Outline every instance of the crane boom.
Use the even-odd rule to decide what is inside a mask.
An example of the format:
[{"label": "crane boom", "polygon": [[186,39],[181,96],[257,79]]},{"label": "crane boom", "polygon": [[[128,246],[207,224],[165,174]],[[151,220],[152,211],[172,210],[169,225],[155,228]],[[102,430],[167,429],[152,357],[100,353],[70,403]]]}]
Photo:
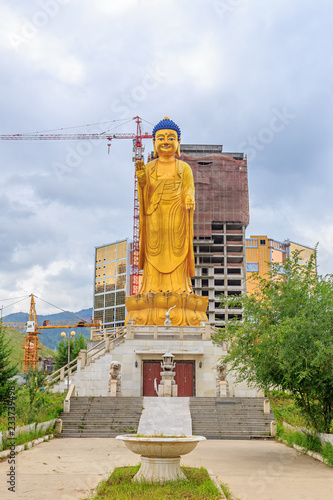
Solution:
[{"label": "crane boom", "polygon": [[[136,134],[132,133],[111,133],[107,132],[95,133],[74,133],[66,134],[62,133],[56,134],[36,133],[4,135],[0,135],[0,140],[6,141],[13,140],[18,141],[41,140],[47,141],[50,140],[107,140],[108,149],[110,148],[112,139],[132,139],[134,143],[134,154],[132,159],[134,163],[143,158],[143,152],[144,148],[142,142],[143,139],[151,139],[152,135],[146,133],[142,134],[141,126],[142,120],[139,116],[133,117],[137,125],[137,129]],[[139,204],[137,186],[137,178],[135,172],[134,177],[134,204],[133,227],[132,271],[131,295],[136,295],[139,291],[139,269],[138,265],[139,259]]]},{"label": "crane boom", "polygon": [[[137,139],[137,135],[133,133],[126,133],[108,134],[104,132],[103,133],[99,133],[64,134],[41,134],[37,133],[33,134],[22,134],[4,135],[0,135],[0,139],[5,141],[14,140],[18,141],[19,140],[25,141],[26,140],[46,140],[44,141],[53,140],[99,140],[104,139],[110,141],[113,139]],[[148,139],[153,137],[148,134],[144,134],[140,136],[140,139]]]}]

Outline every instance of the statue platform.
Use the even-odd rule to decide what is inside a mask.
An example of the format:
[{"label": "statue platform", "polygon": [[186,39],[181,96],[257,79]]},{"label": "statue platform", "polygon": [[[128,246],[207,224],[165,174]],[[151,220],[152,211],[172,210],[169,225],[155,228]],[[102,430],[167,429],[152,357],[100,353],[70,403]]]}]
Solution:
[{"label": "statue platform", "polygon": [[126,324],[131,317],[137,325],[164,325],[166,317],[166,313],[172,308],[170,312],[170,320],[172,325],[177,326],[183,325],[194,326],[200,326],[203,320],[206,321],[208,320],[206,313],[208,306],[208,297],[203,297],[195,294],[183,293],[181,294],[173,292],[159,292],[157,293],[139,294],[126,297],[126,306],[128,313],[126,319]]}]

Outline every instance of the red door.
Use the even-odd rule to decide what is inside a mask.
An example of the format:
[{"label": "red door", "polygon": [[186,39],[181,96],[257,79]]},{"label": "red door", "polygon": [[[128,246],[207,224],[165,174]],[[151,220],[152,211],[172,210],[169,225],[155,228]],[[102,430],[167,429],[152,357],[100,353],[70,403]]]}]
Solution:
[{"label": "red door", "polygon": [[194,363],[191,361],[187,362],[183,361],[176,362],[176,367],[175,371],[176,373],[175,377],[175,381],[178,386],[178,397],[190,397],[194,395]]},{"label": "red door", "polygon": [[[190,361],[176,361],[175,376],[175,381],[178,386],[178,397],[190,397],[194,395],[194,362]],[[155,385],[157,389],[161,379],[160,373],[162,370],[160,361],[143,361],[143,396],[153,397],[158,395],[155,390]],[[156,384],[153,383],[156,378]]]},{"label": "red door", "polygon": [[[152,397],[158,395],[155,390],[155,385],[157,390],[161,379],[160,373],[162,370],[160,361],[143,361],[143,396],[147,396]],[[153,383],[156,378],[156,384]]]}]

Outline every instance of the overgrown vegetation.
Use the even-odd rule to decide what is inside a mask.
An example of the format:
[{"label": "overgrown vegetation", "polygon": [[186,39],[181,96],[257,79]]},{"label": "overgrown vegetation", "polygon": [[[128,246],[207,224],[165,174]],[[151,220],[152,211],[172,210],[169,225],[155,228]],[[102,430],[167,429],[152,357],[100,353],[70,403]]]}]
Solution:
[{"label": "overgrown vegetation", "polygon": [[[22,444],[28,443],[45,435],[53,432],[53,428],[50,428],[46,430],[42,429],[38,431],[37,430],[29,432],[25,432],[20,434],[15,437],[15,446],[18,446]],[[12,442],[12,438],[10,437],[7,438],[3,437],[2,450],[6,450],[10,448]]]},{"label": "overgrown vegetation", "polygon": [[139,469],[139,465],[132,467],[124,467],[116,468],[111,475],[108,480],[102,482],[97,488],[97,493],[92,497],[88,497],[92,500],[153,500],[183,499],[190,500],[216,500],[220,499],[220,493],[210,478],[208,472],[203,468],[197,468],[181,467],[188,481],[182,480],[160,484],[143,482],[138,483],[131,481]]},{"label": "overgrown vegetation", "polygon": [[333,447],[329,442],[323,443],[315,433],[303,433],[299,431],[286,428],[282,425],[278,427],[278,438],[286,442],[290,446],[296,445],[302,448],[305,452],[310,451],[318,453],[323,457],[325,463],[333,468]]},{"label": "overgrown vegetation", "polygon": [[12,351],[9,340],[5,338],[5,332],[2,325],[2,322],[0,322],[0,415],[5,412],[8,404],[8,400],[11,393],[12,393],[11,388],[16,385],[13,381],[13,377],[18,373],[17,367],[10,364],[9,359]]},{"label": "overgrown vegetation", "polygon": [[306,265],[301,260],[297,251],[282,266],[278,264],[270,264],[270,271],[264,279],[255,274],[254,279],[257,284],[257,292],[251,295],[225,299],[228,308],[241,307],[244,321],[233,320],[227,321],[225,329],[215,336],[216,342],[227,341],[231,348],[225,360],[237,374],[238,380],[246,380],[252,385],[265,390],[281,389],[290,393],[295,403],[302,413],[307,424],[317,431],[326,433],[330,432],[333,414],[333,275],[322,277],[316,274],[316,256],[311,257]]},{"label": "overgrown vegetation", "polygon": [[[52,393],[44,389],[44,385],[46,374],[36,371],[30,370],[25,376],[26,380],[25,385],[16,387],[15,398],[15,408],[12,409],[15,413],[15,422],[16,426],[23,426],[34,422],[38,423],[50,420],[57,417],[62,410],[65,394],[61,393]],[[0,415],[0,431],[7,430],[8,424],[6,407],[4,407]]]},{"label": "overgrown vegetation", "polygon": [[[316,452],[322,455],[326,464],[333,466],[333,447],[330,443],[322,444],[315,430],[307,421],[299,407],[295,403],[291,395],[281,391],[272,391],[269,396],[271,406],[278,424],[277,433],[278,439],[282,440],[290,446],[297,445],[301,447],[306,451],[311,451]],[[312,434],[305,434],[300,431],[288,429],[283,425],[283,421],[296,428],[304,428],[309,430]],[[331,428],[331,434],[333,431],[333,422]]]},{"label": "overgrown vegetation", "polygon": [[[38,423],[50,420],[56,418],[62,410],[65,394],[61,393],[52,393],[48,391],[40,391],[37,396],[32,405],[30,405],[29,398],[29,390],[23,386],[18,388],[16,395],[15,407],[16,421],[16,426],[23,426],[34,422]],[[8,426],[7,415],[4,411],[0,417],[0,431],[7,430]]]},{"label": "overgrown vegetation", "polygon": [[314,429],[308,423],[301,410],[297,405],[291,395],[285,392],[276,390],[269,393],[269,398],[272,409],[276,420],[281,425],[285,422],[291,425],[296,427],[300,427],[308,425],[308,429]]}]

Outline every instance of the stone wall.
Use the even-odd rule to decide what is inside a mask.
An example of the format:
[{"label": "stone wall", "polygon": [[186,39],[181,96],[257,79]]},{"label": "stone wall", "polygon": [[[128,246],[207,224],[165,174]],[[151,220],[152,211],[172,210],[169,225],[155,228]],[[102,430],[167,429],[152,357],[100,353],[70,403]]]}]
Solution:
[{"label": "stone wall", "polygon": [[[175,357],[175,361],[186,360],[191,360],[195,362],[195,385],[197,397],[216,397],[216,366],[221,358],[227,353],[221,347],[215,344],[210,340],[164,340],[138,339],[127,339],[113,350],[101,356],[89,365],[81,369],[79,360],[77,372],[70,377],[70,381],[76,385],[76,396],[109,396],[109,373],[112,360],[121,363],[121,396],[126,397],[143,396],[143,360],[162,360],[162,356],[169,349]],[[239,397],[257,397],[258,391],[249,388],[245,383],[236,384],[233,375],[227,372],[226,378],[228,385],[228,395]],[[64,391],[67,387],[67,379],[54,387],[53,391]]]}]

